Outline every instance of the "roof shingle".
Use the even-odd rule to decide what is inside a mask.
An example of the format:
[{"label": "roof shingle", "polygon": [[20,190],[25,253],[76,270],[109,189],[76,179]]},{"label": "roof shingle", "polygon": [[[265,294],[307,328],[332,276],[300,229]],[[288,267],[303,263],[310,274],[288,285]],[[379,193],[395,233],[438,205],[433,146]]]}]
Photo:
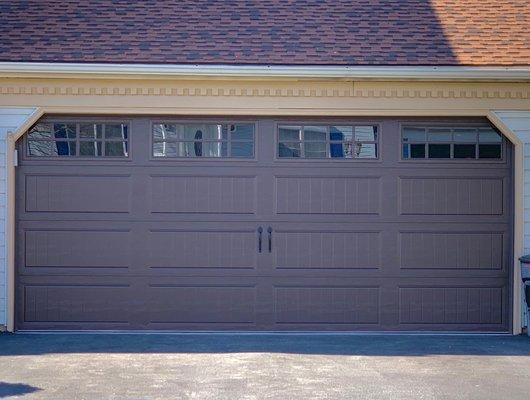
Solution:
[{"label": "roof shingle", "polygon": [[530,65],[530,0],[193,0],[100,0],[80,1],[68,0],[22,1],[0,0],[0,61],[112,63],[231,64],[335,65],[454,65],[495,66]]}]

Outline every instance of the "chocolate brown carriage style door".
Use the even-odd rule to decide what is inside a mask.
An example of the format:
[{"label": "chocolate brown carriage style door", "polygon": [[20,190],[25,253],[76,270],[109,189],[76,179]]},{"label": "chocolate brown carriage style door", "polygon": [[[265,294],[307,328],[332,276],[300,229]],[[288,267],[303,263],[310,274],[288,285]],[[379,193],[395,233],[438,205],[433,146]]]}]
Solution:
[{"label": "chocolate brown carriage style door", "polygon": [[139,117],[48,117],[38,122],[18,143],[20,164],[17,168],[16,326],[17,330],[48,329],[325,331],[438,330],[507,331],[510,325],[511,201],[511,146],[483,120],[408,120],[356,118],[183,118]]}]

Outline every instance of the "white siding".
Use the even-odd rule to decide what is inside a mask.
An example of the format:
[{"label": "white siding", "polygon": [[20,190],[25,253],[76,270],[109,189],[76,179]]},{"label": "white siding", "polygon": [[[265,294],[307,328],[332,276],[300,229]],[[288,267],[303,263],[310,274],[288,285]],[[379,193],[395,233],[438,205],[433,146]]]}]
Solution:
[{"label": "white siding", "polygon": [[6,325],[6,246],[5,240],[6,192],[6,174],[5,161],[6,143],[5,139],[8,131],[14,131],[25,122],[28,117],[36,110],[32,108],[0,108],[0,325]]}]

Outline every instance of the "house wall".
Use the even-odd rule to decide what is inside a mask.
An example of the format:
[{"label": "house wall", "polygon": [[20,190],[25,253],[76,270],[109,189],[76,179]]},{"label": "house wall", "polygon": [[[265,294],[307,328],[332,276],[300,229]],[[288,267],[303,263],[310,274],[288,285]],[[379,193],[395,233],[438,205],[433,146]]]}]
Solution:
[{"label": "house wall", "polygon": [[[38,79],[8,78],[0,80],[0,216],[2,222],[0,230],[0,324],[7,324],[9,329],[13,329],[14,259],[14,220],[12,216],[14,212],[13,173],[11,152],[15,141],[33,121],[43,114],[128,114],[223,115],[406,116],[486,116],[501,129],[516,146],[515,175],[515,193],[519,193],[515,208],[515,235],[514,253],[516,259],[525,252],[530,254],[530,84],[524,83],[393,82],[371,82],[291,80],[216,80],[150,79],[142,76],[142,79]],[[520,330],[520,301],[515,301],[514,306],[515,334]],[[519,272],[517,262],[515,267],[514,298],[520,298]],[[7,131],[13,132],[6,146]]]}]

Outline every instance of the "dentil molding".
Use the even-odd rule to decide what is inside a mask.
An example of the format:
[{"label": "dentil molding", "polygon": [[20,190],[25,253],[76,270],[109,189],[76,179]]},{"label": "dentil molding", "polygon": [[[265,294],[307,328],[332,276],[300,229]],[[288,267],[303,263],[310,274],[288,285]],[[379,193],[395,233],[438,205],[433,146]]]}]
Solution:
[{"label": "dentil molding", "polygon": [[43,83],[35,84],[28,82],[0,82],[0,95],[43,96],[162,96],[193,97],[197,96],[208,97],[324,97],[361,98],[406,98],[410,99],[421,98],[462,99],[530,99],[530,84],[497,84],[418,83],[372,82],[293,83],[288,82],[271,85],[260,83],[240,83],[231,85],[200,82],[195,83],[177,84],[172,83],[167,85],[160,84],[152,85],[125,84],[119,81],[105,82],[98,84],[66,84]]}]

